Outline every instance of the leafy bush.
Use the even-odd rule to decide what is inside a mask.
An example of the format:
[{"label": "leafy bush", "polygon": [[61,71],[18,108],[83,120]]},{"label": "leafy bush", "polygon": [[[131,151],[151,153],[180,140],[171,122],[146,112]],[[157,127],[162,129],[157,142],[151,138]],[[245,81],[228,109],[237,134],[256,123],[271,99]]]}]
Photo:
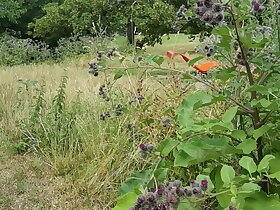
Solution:
[{"label": "leafy bush", "polygon": [[75,35],[68,38],[62,38],[58,41],[58,45],[55,49],[55,54],[57,58],[57,59],[62,60],[66,58],[75,56],[92,52],[96,49],[97,45],[96,39],[93,38],[89,36],[81,36]]},{"label": "leafy bush", "polygon": [[48,46],[44,43],[39,41],[35,41],[31,39],[19,39],[9,35],[4,35],[0,37],[0,65],[11,65],[9,66],[22,64],[37,63],[42,62],[52,58],[52,54],[51,51]]},{"label": "leafy bush", "polygon": [[[197,91],[183,98],[172,117],[176,122],[176,126],[170,132],[170,136],[160,141],[155,152],[150,145],[141,143],[139,151],[142,158],[152,166],[143,171],[134,174],[122,185],[120,192],[122,197],[114,209],[176,209],[199,209],[203,208],[218,209],[262,209],[265,202],[269,209],[280,209],[279,190],[279,148],[279,139],[277,131],[279,130],[279,86],[277,80],[279,72],[280,30],[279,20],[278,9],[274,10],[273,3],[263,5],[255,1],[229,1],[226,5],[210,0],[196,2],[196,13],[198,18],[212,28],[212,38],[204,42],[201,47],[207,56],[218,61],[207,62],[204,66],[195,64],[205,57],[200,56],[191,60],[181,55],[196,74],[191,71],[185,69],[161,67],[164,61],[162,56],[152,55],[139,62],[141,69],[164,71],[176,73],[181,80],[190,82],[195,80],[209,87],[209,91]],[[152,133],[157,131],[156,121],[150,116],[142,120],[151,127]],[[107,71],[115,67],[99,67],[97,61],[95,72]],[[174,179],[179,180],[183,184],[170,186],[163,183],[170,180],[174,183]],[[122,74],[119,67],[115,78],[119,78]],[[196,180],[198,184],[187,186],[192,180]],[[214,65],[217,70],[209,75],[210,70]],[[184,189],[190,190],[190,197],[185,193]],[[123,66],[125,73],[130,67]],[[108,119],[105,114],[101,120]],[[121,61],[125,64],[126,57]]]}]

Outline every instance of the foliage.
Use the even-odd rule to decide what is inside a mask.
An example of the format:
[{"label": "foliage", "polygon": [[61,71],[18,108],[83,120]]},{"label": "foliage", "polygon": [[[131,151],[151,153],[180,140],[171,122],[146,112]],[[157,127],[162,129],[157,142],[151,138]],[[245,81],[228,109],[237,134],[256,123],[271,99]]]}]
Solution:
[{"label": "foliage", "polygon": [[[143,184],[138,180],[134,183],[129,179],[123,186],[131,186],[131,196],[137,198],[132,209],[159,208],[159,204],[155,194],[148,189],[152,188],[160,189],[162,176],[157,170],[167,169],[164,180],[174,177],[180,180],[191,180],[204,175],[208,175],[213,183],[213,192],[194,199],[188,199],[189,205],[195,208],[198,203],[212,208],[235,209],[241,209],[258,205],[269,200],[278,208],[279,202],[279,193],[277,189],[279,178],[279,168],[272,170],[274,163],[279,162],[278,153],[275,148],[279,140],[275,131],[279,129],[278,123],[279,99],[279,88],[273,75],[278,76],[279,70],[279,61],[275,56],[279,55],[279,40],[278,33],[280,29],[275,16],[272,3],[265,5],[266,12],[261,9],[256,9],[256,2],[230,2],[226,5],[209,1],[197,1],[198,7],[208,7],[198,14],[207,25],[213,27],[211,42],[204,42],[205,50],[213,49],[208,56],[219,60],[222,64],[218,70],[205,79],[187,72],[186,70],[161,67],[164,61],[161,56],[151,55],[144,60],[150,65],[141,67],[148,69],[168,70],[180,74],[182,79],[201,82],[211,89],[206,92],[198,91],[185,97],[181,102],[174,116],[178,124],[178,130],[174,130],[173,137],[161,141],[156,152],[143,155],[146,145],[140,144],[140,155],[152,162],[151,172]],[[171,195],[166,191],[165,208],[178,208],[180,194],[176,191]],[[214,115],[210,114],[213,107],[226,103],[225,110]],[[201,56],[190,61],[189,67],[199,61]],[[269,30],[260,30],[265,22]],[[204,118],[201,116],[205,111],[210,113]],[[120,202],[116,207],[117,210],[124,203]],[[154,120],[149,120],[149,124],[153,124]],[[167,162],[168,166],[164,166],[163,162]],[[188,171],[188,173],[180,173],[180,171]],[[268,55],[274,55],[270,60]],[[129,194],[124,194],[122,200]],[[262,17],[269,17],[268,21]],[[243,21],[246,25],[239,25]],[[259,201],[256,197],[262,197]]]},{"label": "foliage", "polygon": [[139,31],[144,37],[143,41],[149,43],[147,44],[153,45],[158,42],[161,43],[161,37],[165,34],[170,33],[170,26],[174,20],[175,14],[173,6],[157,0],[151,3],[144,1],[137,3],[133,9],[132,17],[135,22],[138,33]]},{"label": "foliage", "polygon": [[45,43],[37,41],[38,42],[31,40],[33,39],[19,39],[15,37],[6,34],[0,37],[0,65],[10,65],[10,66],[14,65],[25,64],[42,62],[51,59],[52,55],[51,51],[48,46]]}]

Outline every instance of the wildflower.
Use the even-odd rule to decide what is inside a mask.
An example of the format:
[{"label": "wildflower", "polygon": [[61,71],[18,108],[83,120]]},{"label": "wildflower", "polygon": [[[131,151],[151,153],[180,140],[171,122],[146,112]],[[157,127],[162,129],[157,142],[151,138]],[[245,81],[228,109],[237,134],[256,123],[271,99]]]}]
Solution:
[{"label": "wildflower", "polygon": [[204,191],[206,191],[208,188],[208,181],[206,180],[202,180],[200,184],[201,189]]}]

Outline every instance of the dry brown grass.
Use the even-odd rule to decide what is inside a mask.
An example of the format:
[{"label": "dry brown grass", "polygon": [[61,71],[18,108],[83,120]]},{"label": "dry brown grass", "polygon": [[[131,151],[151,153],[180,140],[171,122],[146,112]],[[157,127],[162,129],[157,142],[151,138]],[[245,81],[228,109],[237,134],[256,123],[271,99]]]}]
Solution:
[{"label": "dry brown grass", "polygon": [[[121,183],[133,172],[146,166],[138,159],[137,148],[138,142],[131,142],[123,131],[123,127],[132,119],[128,117],[106,123],[101,123],[96,119],[99,111],[104,109],[104,105],[97,96],[98,88],[104,81],[104,76],[94,77],[88,74],[87,63],[91,59],[91,55],[77,59],[69,60],[59,64],[45,64],[10,67],[0,67],[0,161],[1,165],[0,176],[0,186],[1,190],[0,199],[0,209],[92,209],[101,210],[110,209],[118,198],[118,189]],[[38,84],[45,84],[46,93],[44,97],[50,107],[50,102],[59,86],[62,76],[67,76],[68,80],[66,88],[67,98],[67,104],[74,102],[78,93],[88,113],[84,113],[77,119],[79,140],[72,138],[69,151],[65,154],[54,152],[50,155],[45,153],[41,154],[13,155],[9,152],[11,147],[19,141],[20,131],[16,122],[29,116],[31,110],[31,106],[34,102],[33,97],[36,92],[33,88],[23,94],[18,93],[19,84],[17,80],[31,80],[38,81]],[[145,114],[150,115],[160,124],[162,111],[167,107],[176,105],[180,99],[177,95],[176,89],[180,88],[172,79],[166,83],[161,83],[145,75],[142,85],[144,93],[150,96],[153,103],[149,111],[138,116],[144,118]],[[148,49],[147,52],[164,55],[166,50],[170,49],[182,52],[194,47],[181,37],[176,44],[170,42],[162,47]],[[117,86],[122,87],[125,94],[137,92],[139,77],[135,76],[125,76],[117,81]],[[148,126],[145,131],[149,134],[140,141],[158,142],[163,135],[160,129],[156,131]],[[186,64],[178,57],[174,60],[165,62],[164,66],[172,66],[176,63],[178,68],[186,68]],[[82,148],[78,154],[73,151],[77,145]],[[16,106],[20,97],[24,97],[21,106]],[[111,65],[119,65],[117,60],[111,61]],[[162,103],[166,98],[170,99]]]}]

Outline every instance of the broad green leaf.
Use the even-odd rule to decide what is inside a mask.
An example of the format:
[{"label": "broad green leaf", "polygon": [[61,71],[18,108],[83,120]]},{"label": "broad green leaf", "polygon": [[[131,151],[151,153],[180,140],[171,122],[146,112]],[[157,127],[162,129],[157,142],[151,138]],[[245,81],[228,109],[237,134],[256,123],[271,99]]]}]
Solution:
[{"label": "broad green leaf", "polygon": [[215,74],[215,78],[216,78],[225,82],[231,78],[235,77],[237,74],[236,67],[233,67],[229,68],[223,69],[220,71],[216,71]]},{"label": "broad green leaf", "polygon": [[128,193],[124,195],[118,200],[117,205],[111,210],[124,210],[128,209],[133,206],[136,201],[138,195],[136,193],[132,192],[131,192],[129,193]]},{"label": "broad green leaf", "polygon": [[204,58],[203,56],[198,56],[200,57],[197,57],[189,61],[188,66],[192,66],[193,65],[200,60]]},{"label": "broad green leaf", "polygon": [[231,122],[234,118],[237,112],[238,108],[239,107],[233,107],[231,108],[224,113],[222,117],[222,121],[226,123],[227,123]]},{"label": "broad green leaf", "polygon": [[169,138],[167,139],[166,139],[160,142],[158,147],[157,149],[161,154],[163,156],[168,156],[169,154],[176,145],[178,145],[179,142],[176,140],[174,140],[170,138]]},{"label": "broad green leaf", "polygon": [[201,208],[196,207],[195,204],[190,202],[189,199],[184,199],[182,200],[181,200],[177,208],[175,209],[180,210],[198,210]]},{"label": "broad green leaf", "polygon": [[225,27],[218,27],[220,28],[215,28],[212,30],[212,34],[217,35],[226,36],[230,36],[230,33],[229,28]]},{"label": "broad green leaf", "polygon": [[145,170],[147,171],[137,172],[135,173],[128,178],[127,179],[122,185],[120,189],[120,194],[123,195],[129,192],[130,192],[134,191],[135,187],[139,185],[139,184],[143,184],[148,180],[149,180],[151,176],[152,170]]},{"label": "broad green leaf", "polygon": [[197,92],[186,97],[182,102],[176,112],[177,118],[181,126],[183,126],[189,130],[191,130],[194,123],[193,116],[192,117],[193,111],[203,106],[205,106],[211,103],[212,99],[212,96],[204,92]]},{"label": "broad green leaf", "polygon": [[[280,171],[280,151],[276,151],[278,152],[272,153],[275,157],[275,159],[272,159],[269,163],[269,172],[271,173],[275,173],[279,171]],[[280,150],[280,144],[272,144],[273,148]],[[273,146],[278,146],[276,147]]]},{"label": "broad green leaf", "polygon": [[280,208],[280,201],[278,196],[277,195],[273,195],[267,196],[264,192],[260,191],[262,192],[257,192],[252,195],[251,196],[246,198],[244,207],[242,208],[245,210],[279,210]]},{"label": "broad green leaf", "polygon": [[255,172],[256,172],[257,168],[256,164],[255,163],[252,158],[247,156],[243,156],[239,161],[239,165],[244,168],[251,174]]},{"label": "broad green leaf", "polygon": [[[233,146],[229,145],[230,138],[222,136],[214,136],[211,138],[207,136],[202,136],[200,137],[194,137],[183,142],[177,146],[178,151],[183,151],[182,155],[185,155],[184,165],[185,167],[203,162],[209,160],[217,159],[218,158],[225,155],[230,154],[237,153],[238,151]],[[177,161],[176,157],[175,160]]]},{"label": "broad green leaf", "polygon": [[256,140],[250,139],[246,139],[238,145],[237,144],[236,148],[242,150],[244,154],[250,154],[252,151],[256,150],[257,146],[257,144]]},{"label": "broad green leaf", "polygon": [[258,100],[253,100],[251,103],[252,106],[255,107],[264,107],[265,108],[269,107],[272,103],[266,99],[262,98],[264,99]]},{"label": "broad green leaf", "polygon": [[199,175],[196,177],[196,181],[199,183],[203,180],[207,180],[208,182],[208,187],[207,192],[211,192],[214,188],[214,185],[211,180],[209,176],[205,175]]},{"label": "broad green leaf", "polygon": [[164,182],[167,178],[168,170],[170,169],[166,168],[160,168],[156,170],[154,174],[154,176],[158,182]]},{"label": "broad green leaf", "polygon": [[275,156],[271,155],[266,155],[260,162],[258,166],[258,172],[263,172],[268,170],[269,168],[269,164],[270,160],[275,159]]},{"label": "broad green leaf", "polygon": [[190,155],[189,155],[185,152],[182,150],[173,150],[173,154],[175,159],[174,162],[174,166],[177,167],[188,167],[189,163],[190,160],[192,159]]},{"label": "broad green leaf", "polygon": [[259,85],[254,85],[252,86],[251,86],[245,91],[250,92],[255,91],[259,92],[263,94],[267,94],[268,92],[268,87]]},{"label": "broad green leaf", "polygon": [[231,136],[237,139],[242,140],[242,141],[246,139],[247,135],[246,135],[245,131],[241,130],[234,130],[233,132],[232,130]]},{"label": "broad green leaf", "polygon": [[230,206],[231,200],[231,198],[234,196],[230,193],[232,192],[228,192],[217,196],[216,197],[220,206],[224,208],[228,208],[229,204]]},{"label": "broad green leaf", "polygon": [[123,75],[123,71],[117,71],[114,76],[114,80],[120,79]]},{"label": "broad green leaf", "polygon": [[152,60],[159,66],[164,62],[164,58],[161,56],[155,56],[155,58],[154,56]]},{"label": "broad green leaf", "polygon": [[254,130],[253,135],[254,138],[257,139],[265,134],[270,128],[268,125],[264,125],[258,129]]},{"label": "broad green leaf", "polygon": [[241,192],[244,193],[250,193],[256,191],[260,191],[261,187],[258,185],[254,183],[246,183],[242,185],[241,188]]},{"label": "broad green leaf", "polygon": [[232,166],[224,165],[223,165],[221,169],[221,178],[224,183],[224,185],[228,186],[234,178],[235,176],[235,172]]},{"label": "broad green leaf", "polygon": [[272,178],[276,178],[280,183],[280,171],[277,172],[269,175],[267,175],[267,177]]}]

